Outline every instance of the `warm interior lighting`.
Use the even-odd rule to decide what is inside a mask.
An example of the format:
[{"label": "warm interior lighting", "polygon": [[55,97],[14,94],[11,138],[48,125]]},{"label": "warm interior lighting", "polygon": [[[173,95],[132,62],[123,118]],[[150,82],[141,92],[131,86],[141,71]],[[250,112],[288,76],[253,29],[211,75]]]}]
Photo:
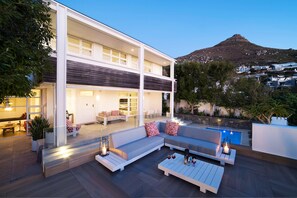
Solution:
[{"label": "warm interior lighting", "polygon": [[131,51],[134,52],[134,48],[131,48]]},{"label": "warm interior lighting", "polygon": [[8,98],[6,98],[4,102],[4,110],[7,111],[11,111],[12,109],[12,107],[11,106]]},{"label": "warm interior lighting", "polygon": [[93,91],[80,91],[80,96],[93,96]]}]

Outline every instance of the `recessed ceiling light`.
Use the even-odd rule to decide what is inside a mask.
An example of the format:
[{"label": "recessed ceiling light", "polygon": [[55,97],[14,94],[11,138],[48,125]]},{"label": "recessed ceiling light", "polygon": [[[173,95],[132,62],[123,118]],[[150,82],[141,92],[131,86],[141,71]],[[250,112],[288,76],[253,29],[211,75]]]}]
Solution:
[{"label": "recessed ceiling light", "polygon": [[131,48],[131,51],[134,52],[134,48]]}]

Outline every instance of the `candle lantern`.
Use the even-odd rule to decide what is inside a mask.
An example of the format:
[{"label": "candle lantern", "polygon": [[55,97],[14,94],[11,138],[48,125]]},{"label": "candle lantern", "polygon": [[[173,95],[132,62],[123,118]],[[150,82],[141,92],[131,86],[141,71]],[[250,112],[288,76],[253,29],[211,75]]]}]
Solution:
[{"label": "candle lantern", "polygon": [[99,144],[99,153],[101,156],[105,156],[109,154],[109,137],[107,136],[103,136],[105,137],[101,137]]},{"label": "candle lantern", "polygon": [[224,154],[228,154],[229,156],[230,152],[230,149],[227,142],[226,142],[223,148],[223,152]]}]

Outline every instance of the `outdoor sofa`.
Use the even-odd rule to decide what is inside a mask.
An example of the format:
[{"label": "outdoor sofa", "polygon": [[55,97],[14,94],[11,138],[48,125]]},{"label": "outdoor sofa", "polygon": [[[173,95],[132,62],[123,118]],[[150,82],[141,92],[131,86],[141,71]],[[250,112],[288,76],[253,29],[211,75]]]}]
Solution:
[{"label": "outdoor sofa", "polygon": [[[160,150],[162,146],[166,146],[177,149],[182,150],[189,149],[191,153],[192,153],[215,159],[218,153],[221,146],[221,133],[217,131],[208,129],[190,127],[186,126],[179,126],[178,132],[176,136],[172,136],[165,133],[166,123],[160,122],[156,122],[156,125],[159,130],[160,134],[155,136],[148,137],[145,127],[143,126],[122,131],[110,134],[110,145],[109,150],[121,158],[123,165],[116,164],[117,168],[110,167],[110,169],[114,171],[117,169],[123,170],[125,166],[156,150]],[[100,162],[100,159],[102,163],[102,160],[99,156],[96,156],[96,160]],[[103,161],[105,161],[109,158],[107,158]]]}]

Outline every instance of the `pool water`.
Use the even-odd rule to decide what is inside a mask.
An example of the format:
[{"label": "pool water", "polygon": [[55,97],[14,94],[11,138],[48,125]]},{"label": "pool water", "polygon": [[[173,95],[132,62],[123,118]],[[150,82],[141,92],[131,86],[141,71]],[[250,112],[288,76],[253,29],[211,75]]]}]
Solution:
[{"label": "pool water", "polygon": [[241,143],[241,132],[232,131],[223,129],[219,129],[207,127],[207,129],[210,129],[220,131],[222,135],[222,142],[228,142],[228,143],[240,145]]}]

